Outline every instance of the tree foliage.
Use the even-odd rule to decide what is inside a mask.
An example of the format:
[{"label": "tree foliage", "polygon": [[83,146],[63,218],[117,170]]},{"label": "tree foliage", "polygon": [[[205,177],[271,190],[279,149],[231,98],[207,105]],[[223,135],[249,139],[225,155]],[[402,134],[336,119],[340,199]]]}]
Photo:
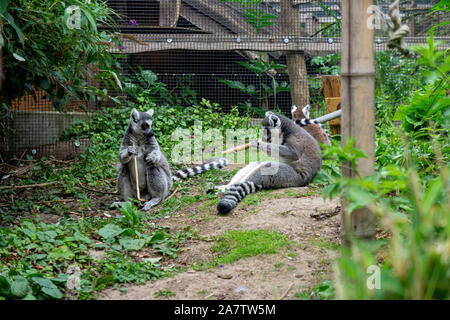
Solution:
[{"label": "tree foliage", "polygon": [[[88,65],[95,65],[98,69],[97,79],[103,81],[118,81],[114,68],[116,63],[108,49],[112,43],[119,44],[111,32],[100,31],[96,25],[113,25],[112,17],[115,13],[102,1],[97,0],[89,1],[74,0],[70,1],[37,0],[3,0],[0,9],[0,17],[3,23],[3,29],[0,36],[0,44],[3,52],[4,82],[0,92],[0,97],[4,108],[10,105],[12,100],[27,94],[35,94],[35,90],[45,90],[48,98],[58,110],[63,108],[72,97],[81,100],[95,100],[101,97],[107,97],[106,92],[98,89],[88,83],[89,72]],[[74,22],[79,12],[79,25],[72,26],[70,23]]]}]

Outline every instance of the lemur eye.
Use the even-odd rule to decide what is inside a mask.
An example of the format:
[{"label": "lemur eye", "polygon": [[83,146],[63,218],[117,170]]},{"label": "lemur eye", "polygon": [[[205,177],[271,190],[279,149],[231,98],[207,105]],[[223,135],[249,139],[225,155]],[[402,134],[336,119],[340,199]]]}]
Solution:
[{"label": "lemur eye", "polygon": [[142,129],[145,130],[149,128],[149,126],[145,121],[141,126]]}]

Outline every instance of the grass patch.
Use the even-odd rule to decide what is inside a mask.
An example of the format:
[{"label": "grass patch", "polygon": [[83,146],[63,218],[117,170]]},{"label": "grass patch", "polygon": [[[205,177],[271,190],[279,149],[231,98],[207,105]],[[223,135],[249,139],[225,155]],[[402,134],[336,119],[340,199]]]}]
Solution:
[{"label": "grass patch", "polygon": [[309,299],[314,300],[325,300],[334,299],[336,294],[335,291],[335,286],[333,282],[328,280],[325,280],[312,288],[308,290],[300,291],[302,292],[295,292],[294,297],[301,300],[305,300]]},{"label": "grass patch", "polygon": [[154,293],[155,297],[172,297],[176,296],[176,293],[170,290],[158,290],[155,294]]},{"label": "grass patch", "polygon": [[291,246],[291,242],[287,240],[286,235],[272,231],[264,230],[230,230],[218,239],[216,244],[211,247],[211,251],[216,257],[214,261],[216,265],[219,264],[227,264],[232,263],[240,259],[251,257],[263,254],[272,254],[277,253],[280,249]]},{"label": "grass patch", "polygon": [[340,246],[338,243],[326,241],[322,239],[321,239],[312,238],[307,240],[310,245],[312,246],[330,250],[337,250],[341,247]]}]

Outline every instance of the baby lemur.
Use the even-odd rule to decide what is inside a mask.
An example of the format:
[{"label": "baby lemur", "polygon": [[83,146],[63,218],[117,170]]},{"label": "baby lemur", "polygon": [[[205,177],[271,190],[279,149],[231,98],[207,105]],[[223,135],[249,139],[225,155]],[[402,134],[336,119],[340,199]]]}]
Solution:
[{"label": "baby lemur", "polygon": [[298,125],[302,127],[320,143],[330,145],[331,143],[331,137],[327,131],[327,130],[323,128],[320,122],[313,120],[309,120],[310,112],[310,108],[309,104],[301,109],[294,105],[291,108],[292,120]]},{"label": "baby lemur", "polygon": [[179,170],[172,176],[169,163],[162,152],[156,139],[152,128],[154,111],[151,109],[146,112],[141,112],[133,109],[131,113],[129,125],[124,135],[119,151],[120,166],[119,167],[118,186],[120,197],[122,201],[113,203],[111,207],[120,206],[126,201],[132,198],[137,198],[135,161],[131,159],[135,156],[137,157],[137,172],[139,184],[139,189],[141,198],[146,200],[143,209],[148,210],[162,201],[168,196],[174,182],[194,175],[199,174],[211,169],[219,169],[229,164],[225,158],[213,159],[201,165],[196,167]]},{"label": "baby lemur", "polygon": [[252,162],[237,172],[229,184],[225,187],[229,188],[218,204],[218,211],[222,214],[226,214],[236,207],[238,203],[247,195],[260,189],[277,188],[298,187],[308,185],[321,168],[321,162],[320,149],[316,140],[307,132],[288,118],[284,116],[275,114],[271,112],[267,112],[262,122],[263,142],[252,141],[250,146],[271,154],[278,151],[280,162],[270,161],[260,163],[258,162]]}]

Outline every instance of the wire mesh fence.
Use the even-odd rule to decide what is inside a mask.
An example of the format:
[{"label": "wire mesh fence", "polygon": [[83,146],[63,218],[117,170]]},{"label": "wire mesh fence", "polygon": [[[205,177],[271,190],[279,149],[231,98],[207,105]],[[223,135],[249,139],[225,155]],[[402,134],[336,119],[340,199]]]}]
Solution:
[{"label": "wire mesh fence", "polygon": [[[277,110],[289,116],[294,91],[312,106],[313,117],[327,113],[327,104],[322,84],[324,75],[338,75],[340,71],[341,27],[341,1],[332,0],[309,1],[295,0],[107,0],[107,4],[116,11],[115,28],[99,25],[100,29],[119,32],[121,46],[109,45],[120,64],[120,74],[130,79],[141,70],[151,70],[157,77],[158,82],[163,84],[169,94],[180,97],[176,102],[182,105],[197,102],[203,98],[219,104],[224,112],[236,107],[257,117],[267,110]],[[70,157],[77,153],[86,141],[60,142],[63,131],[78,119],[88,119],[103,108],[118,107],[111,103],[89,103],[72,99],[63,112],[54,111],[51,102],[45,99],[45,91],[17,100],[13,105],[13,116],[8,125],[10,131],[4,136],[1,151],[2,155],[22,155],[26,153],[34,155],[56,154],[60,157]],[[438,0],[413,0],[401,2],[401,19],[407,23],[411,31],[405,42],[409,45],[426,42],[426,33],[432,26],[448,20],[449,16],[443,13],[429,14],[429,10]],[[384,57],[387,46],[386,16],[391,0],[376,0],[375,4],[381,13],[374,21],[376,25],[374,42],[377,53],[377,64],[381,66],[386,59],[401,61],[401,56],[394,54]],[[388,68],[377,68],[377,86],[391,81]],[[450,30],[445,26],[436,31],[436,36],[448,41]],[[293,69],[288,66],[289,55],[296,55],[300,57]],[[395,77],[408,77],[413,68],[412,64],[410,69],[401,68],[403,73]],[[127,97],[116,88],[108,88],[110,94]],[[292,79],[301,84],[293,86]]]}]

